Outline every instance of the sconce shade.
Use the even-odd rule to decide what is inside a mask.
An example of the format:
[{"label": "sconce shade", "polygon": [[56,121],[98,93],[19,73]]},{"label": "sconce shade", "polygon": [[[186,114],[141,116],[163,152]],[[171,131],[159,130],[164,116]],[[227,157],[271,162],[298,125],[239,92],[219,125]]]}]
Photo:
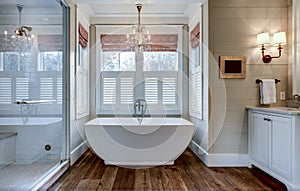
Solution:
[{"label": "sconce shade", "polygon": [[286,44],[286,33],[284,32],[278,32],[274,34],[273,37],[273,45],[275,46],[282,45]]},{"label": "sconce shade", "polygon": [[268,32],[263,32],[265,33],[261,33],[257,35],[257,44],[260,45],[269,44],[270,43],[270,39],[269,34]]},{"label": "sconce shade", "polygon": [[261,33],[257,35],[257,44],[261,46],[262,59],[264,63],[270,63],[272,60],[272,58],[279,58],[281,57],[282,49],[283,49],[281,45],[286,44],[286,36],[285,32],[279,32],[274,34],[273,37],[273,44],[274,46],[278,46],[278,56],[276,56],[266,55],[265,53],[266,47],[265,49],[265,44],[269,44],[270,37],[268,32],[264,32],[266,33]]}]

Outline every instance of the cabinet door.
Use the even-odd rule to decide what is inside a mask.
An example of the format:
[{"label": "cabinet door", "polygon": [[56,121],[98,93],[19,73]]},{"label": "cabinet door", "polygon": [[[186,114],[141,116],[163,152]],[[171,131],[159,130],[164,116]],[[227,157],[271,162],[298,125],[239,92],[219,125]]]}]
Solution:
[{"label": "cabinet door", "polygon": [[250,130],[251,131],[251,135],[250,140],[251,138],[250,154],[251,159],[255,160],[258,163],[262,165],[267,166],[268,164],[268,158],[269,134],[269,127],[270,123],[265,119],[268,119],[266,115],[261,114],[257,113],[253,113],[252,122],[252,126]]},{"label": "cabinet door", "polygon": [[285,176],[285,177],[290,179],[291,178],[292,151],[292,122],[291,118],[283,117],[279,117],[273,116],[269,119],[271,119],[271,123],[272,125],[270,131],[271,129],[270,144],[270,159],[269,168],[281,175]]}]

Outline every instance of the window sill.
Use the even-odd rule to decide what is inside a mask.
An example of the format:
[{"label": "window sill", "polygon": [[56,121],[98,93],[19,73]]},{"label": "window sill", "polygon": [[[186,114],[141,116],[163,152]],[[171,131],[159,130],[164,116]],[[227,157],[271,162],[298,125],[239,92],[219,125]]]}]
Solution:
[{"label": "window sill", "polygon": [[[114,111],[110,110],[97,110],[96,114],[99,115],[108,115],[112,116],[116,115],[121,116],[132,116],[134,115],[134,111],[132,110],[118,110]],[[174,116],[172,115],[180,116],[182,115],[182,111],[180,110],[168,110],[164,112],[163,112],[160,110],[154,110],[150,111],[147,111],[145,114],[145,116]]]}]

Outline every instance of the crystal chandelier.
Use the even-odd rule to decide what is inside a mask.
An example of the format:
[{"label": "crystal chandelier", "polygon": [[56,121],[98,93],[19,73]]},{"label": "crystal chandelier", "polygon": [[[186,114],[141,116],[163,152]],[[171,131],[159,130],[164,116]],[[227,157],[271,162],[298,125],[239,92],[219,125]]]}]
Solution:
[{"label": "crystal chandelier", "polygon": [[35,35],[31,34],[32,28],[28,26],[22,26],[21,21],[21,13],[24,7],[21,5],[18,4],[16,5],[19,13],[19,23],[16,29],[12,35],[7,33],[9,32],[8,31],[4,31],[4,37],[2,38],[4,42],[4,47],[8,49],[9,50],[20,52],[22,52],[31,51],[31,50],[33,43],[34,36]]},{"label": "crystal chandelier", "polygon": [[133,50],[136,52],[142,52],[146,50],[150,50],[150,35],[148,30],[147,29],[147,34],[145,34],[146,29],[145,28],[142,24],[141,26],[140,17],[140,13],[142,8],[142,4],[136,4],[136,7],[138,11],[138,23],[132,27],[132,34],[127,34],[127,39],[126,43],[127,45],[127,49],[132,50]]}]

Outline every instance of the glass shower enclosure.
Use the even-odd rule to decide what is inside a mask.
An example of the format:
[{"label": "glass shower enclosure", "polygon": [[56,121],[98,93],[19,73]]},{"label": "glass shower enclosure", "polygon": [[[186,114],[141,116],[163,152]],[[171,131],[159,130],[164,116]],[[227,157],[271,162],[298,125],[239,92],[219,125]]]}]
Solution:
[{"label": "glass shower enclosure", "polygon": [[0,2],[0,190],[32,190],[52,172],[59,168],[61,165],[66,163],[67,157],[66,102],[65,84],[66,64],[66,48],[64,34],[66,34],[66,7],[61,3],[55,0],[22,0],[15,4],[15,1],[8,1]]}]

